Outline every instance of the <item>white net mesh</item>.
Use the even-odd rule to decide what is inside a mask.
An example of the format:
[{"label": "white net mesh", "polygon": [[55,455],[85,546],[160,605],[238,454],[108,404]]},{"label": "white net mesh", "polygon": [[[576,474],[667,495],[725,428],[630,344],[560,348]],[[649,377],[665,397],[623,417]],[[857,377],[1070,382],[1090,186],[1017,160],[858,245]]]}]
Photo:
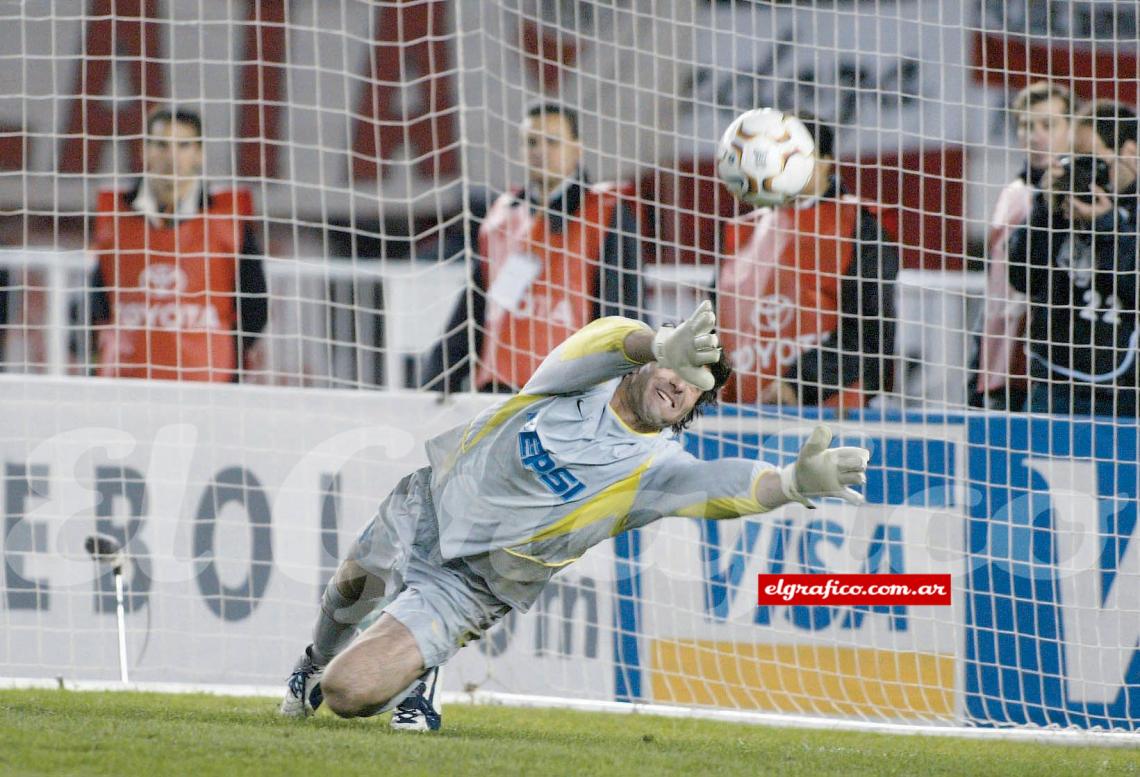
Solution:
[{"label": "white net mesh", "polygon": [[[0,440],[5,465],[0,677],[115,678],[117,667],[113,579],[82,551],[85,537],[99,530],[127,544],[127,655],[134,680],[263,685],[277,683],[305,643],[324,580],[392,485],[426,461],[421,444],[520,385],[564,334],[601,314],[673,321],[712,295],[737,373],[723,404],[683,438],[693,454],[790,460],[811,417],[831,418],[842,440],[873,449],[866,507],[794,508],[727,524],[674,517],[603,544],[554,580],[530,614],[515,614],[453,660],[448,687],[909,723],[1136,729],[1140,718],[1140,539],[1136,532],[1136,121],[1093,98],[1135,105],[1137,8],[1127,3],[856,2],[804,3],[543,0],[376,2],[30,0],[0,5]],[[734,115],[761,105],[815,118],[833,133],[834,174],[812,198],[765,218],[745,213],[714,179],[716,142]],[[756,606],[757,573],[951,573],[955,599],[951,607]],[[1009,108],[1021,88],[1040,79],[1073,95],[1037,94]],[[577,125],[563,137],[565,114],[526,113],[542,102],[573,108]],[[201,118],[200,140],[181,114],[154,119],[151,111],[177,108]],[[1070,200],[1099,184],[1086,209]]]}]

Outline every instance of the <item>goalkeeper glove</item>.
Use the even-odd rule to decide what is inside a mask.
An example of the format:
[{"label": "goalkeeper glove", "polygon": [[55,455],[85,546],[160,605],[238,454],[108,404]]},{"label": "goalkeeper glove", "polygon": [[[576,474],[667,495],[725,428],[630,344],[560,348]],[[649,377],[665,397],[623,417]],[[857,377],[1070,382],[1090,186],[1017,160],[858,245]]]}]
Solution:
[{"label": "goalkeeper glove", "polygon": [[714,389],[715,380],[707,365],[717,362],[721,356],[717,335],[712,333],[717,321],[710,302],[706,300],[696,310],[688,320],[676,327],[667,325],[658,330],[653,339],[652,351],[659,366],[672,370],[688,383],[703,391]]},{"label": "goalkeeper glove", "polygon": [[858,447],[840,447],[829,449],[833,434],[831,428],[820,424],[813,431],[807,441],[800,450],[796,461],[780,469],[781,484],[784,494],[788,499],[799,503],[810,509],[816,508],[810,497],[839,497],[854,505],[860,505],[865,498],[848,486],[866,484],[866,469],[871,454],[868,450]]}]

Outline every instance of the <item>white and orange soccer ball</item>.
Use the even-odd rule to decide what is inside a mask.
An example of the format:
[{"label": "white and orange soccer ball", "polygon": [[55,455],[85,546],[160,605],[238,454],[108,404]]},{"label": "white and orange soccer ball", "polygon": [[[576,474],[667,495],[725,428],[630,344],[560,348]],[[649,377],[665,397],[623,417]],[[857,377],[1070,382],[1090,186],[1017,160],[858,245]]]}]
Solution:
[{"label": "white and orange soccer ball", "polygon": [[815,143],[809,131],[798,118],[771,108],[749,110],[737,117],[729,126],[722,138],[718,150],[718,175],[728,190],[743,202],[756,207],[783,205],[799,195],[811,179],[815,164]]}]

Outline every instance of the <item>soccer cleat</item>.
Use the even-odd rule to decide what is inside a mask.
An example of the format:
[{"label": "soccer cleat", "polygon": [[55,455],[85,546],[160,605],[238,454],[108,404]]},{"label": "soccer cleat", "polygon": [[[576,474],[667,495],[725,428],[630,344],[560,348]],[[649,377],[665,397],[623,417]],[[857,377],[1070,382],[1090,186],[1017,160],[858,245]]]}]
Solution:
[{"label": "soccer cleat", "polygon": [[390,723],[393,730],[421,732],[440,730],[442,716],[436,705],[435,698],[439,674],[437,666],[420,677],[420,681],[406,698],[400,702],[394,711]]},{"label": "soccer cleat", "polygon": [[302,658],[297,663],[288,681],[286,691],[279,710],[280,714],[287,717],[303,718],[314,714],[323,701],[323,694],[320,687],[320,680],[325,668],[314,663],[311,657],[311,646],[308,646]]}]

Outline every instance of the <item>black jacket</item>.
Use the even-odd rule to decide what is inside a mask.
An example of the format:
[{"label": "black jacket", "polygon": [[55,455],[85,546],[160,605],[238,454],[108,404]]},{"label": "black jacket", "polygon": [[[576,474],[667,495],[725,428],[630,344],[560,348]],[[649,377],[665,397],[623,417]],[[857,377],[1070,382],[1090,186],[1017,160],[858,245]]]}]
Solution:
[{"label": "black jacket", "polygon": [[1117,207],[1092,225],[1071,224],[1059,210],[1052,209],[1044,193],[1036,196],[1028,224],[1012,234],[1009,250],[1009,277],[1011,285],[1029,297],[1030,376],[1107,387],[1135,387],[1137,383],[1137,249],[1135,195],[1118,195]]}]

